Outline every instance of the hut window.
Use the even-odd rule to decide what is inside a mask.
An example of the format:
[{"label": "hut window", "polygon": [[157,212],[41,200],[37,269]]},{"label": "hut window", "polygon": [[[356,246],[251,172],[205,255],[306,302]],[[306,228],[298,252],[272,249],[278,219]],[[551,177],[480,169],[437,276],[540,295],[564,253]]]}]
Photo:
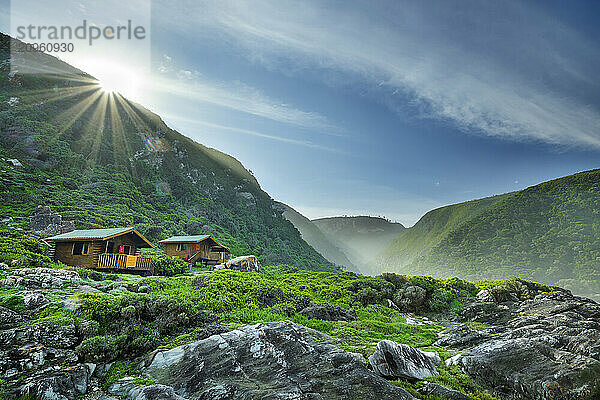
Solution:
[{"label": "hut window", "polygon": [[187,249],[187,244],[183,243],[179,243],[181,244],[177,244],[177,251],[186,251]]},{"label": "hut window", "polygon": [[110,241],[108,242],[107,243],[106,252],[109,253],[114,253],[115,242]]},{"label": "hut window", "polygon": [[126,246],[128,245],[124,246],[123,253],[126,254],[130,254],[130,246]]},{"label": "hut window", "polygon": [[89,242],[75,242],[73,246],[73,255],[87,255],[89,252]]}]

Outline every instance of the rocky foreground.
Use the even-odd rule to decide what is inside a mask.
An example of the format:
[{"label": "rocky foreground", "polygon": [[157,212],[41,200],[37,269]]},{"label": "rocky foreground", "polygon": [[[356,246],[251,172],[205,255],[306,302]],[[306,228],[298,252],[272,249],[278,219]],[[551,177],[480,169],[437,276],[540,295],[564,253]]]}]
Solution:
[{"label": "rocky foreground", "polygon": [[574,296],[568,291],[558,290],[552,293],[539,294],[532,299],[521,301],[514,295],[500,303],[488,292],[480,293],[480,299],[487,300],[473,302],[462,311],[462,319],[490,324],[491,328],[475,331],[463,325],[442,332],[443,337],[436,344],[446,347],[466,351],[447,361],[460,365],[464,371],[484,386],[491,388],[499,396],[509,398],[546,399],[600,399],[600,305],[589,299]]},{"label": "rocky foreground", "polygon": [[[26,310],[18,311],[0,306],[0,375],[8,398],[24,395],[53,400],[98,399],[105,400],[128,399],[132,400],[314,399],[389,399],[410,400],[420,398],[468,400],[469,396],[427,380],[437,375],[443,358],[435,351],[422,351],[407,345],[387,340],[380,341],[367,361],[363,355],[344,351],[344,341],[287,321],[243,325],[232,331],[224,325],[206,324],[204,338],[175,347],[155,350],[130,361],[136,366],[134,373],[106,383],[112,363],[86,360],[77,349],[83,340],[96,334],[94,324],[86,320],[77,324],[59,323],[51,319],[29,323],[26,316],[44,309],[50,301],[66,291],[71,295],[61,303],[66,310],[78,310],[77,294],[101,292],[85,284],[75,271],[39,268],[10,270],[0,282],[3,288],[20,288]],[[591,400],[600,398],[600,305],[590,300],[574,296],[562,289],[535,295],[524,286],[511,291],[481,291],[477,298],[467,299],[459,315],[438,322],[450,327],[440,333],[435,346],[458,352],[454,356],[445,360],[445,364],[458,366],[478,383],[500,398],[547,400]],[[338,308],[316,312],[311,307],[310,318],[341,319],[353,318],[353,311]],[[423,382],[416,393],[411,393],[393,383],[398,379]],[[133,290],[144,297],[143,288],[121,286],[119,290]]]}]

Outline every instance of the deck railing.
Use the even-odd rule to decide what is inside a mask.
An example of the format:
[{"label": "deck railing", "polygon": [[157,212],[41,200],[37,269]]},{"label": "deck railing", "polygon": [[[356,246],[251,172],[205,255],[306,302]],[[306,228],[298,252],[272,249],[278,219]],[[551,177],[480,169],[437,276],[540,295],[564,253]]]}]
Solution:
[{"label": "deck railing", "polygon": [[138,270],[145,271],[152,271],[152,263],[151,258],[147,257],[122,254],[105,253],[99,256],[98,268],[101,269]]}]

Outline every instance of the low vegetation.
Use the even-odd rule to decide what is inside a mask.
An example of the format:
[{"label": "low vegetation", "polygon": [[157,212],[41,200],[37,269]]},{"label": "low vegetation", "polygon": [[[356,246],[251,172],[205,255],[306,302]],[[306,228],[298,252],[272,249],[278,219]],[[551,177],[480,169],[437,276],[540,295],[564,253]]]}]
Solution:
[{"label": "low vegetation", "polygon": [[375,262],[380,269],[440,276],[460,276],[466,279],[503,278],[518,276],[560,285],[581,294],[590,295],[600,293],[600,270],[597,265],[600,254],[600,169],[572,175],[539,184],[521,191],[444,207],[428,212],[418,223],[401,234]]},{"label": "low vegetation", "polygon": [[[26,311],[18,287],[0,291],[0,304],[27,316],[26,324],[76,325],[79,332],[85,332],[85,338],[75,347],[81,361],[99,363],[114,362],[103,382],[106,386],[124,376],[132,376],[140,386],[152,384],[136,370],[135,358],[157,348],[171,348],[246,324],[270,321],[290,320],[332,336],[339,347],[369,357],[380,340],[387,339],[427,350],[436,350],[444,359],[454,354],[432,346],[443,327],[431,321],[437,316],[451,317],[460,312],[463,300],[484,288],[498,292],[519,285],[533,288],[534,284],[519,280],[473,283],[458,279],[436,279],[424,276],[409,277],[393,274],[371,277],[348,272],[311,272],[288,266],[268,266],[261,273],[232,271],[200,271],[168,277],[149,277],[109,274],[79,269],[84,285],[97,289],[97,293],[77,294],[70,285],[45,291],[50,303],[40,311]],[[442,363],[439,367],[440,375],[430,380],[461,390],[476,399],[489,400],[493,398],[455,367],[445,367]],[[355,310],[357,319],[332,321],[309,318],[302,313],[303,309],[314,304],[331,305]],[[20,251],[16,263],[0,273],[4,274],[27,263],[32,254]],[[399,380],[393,383],[406,388],[420,398],[415,391],[422,383]],[[37,241],[23,236],[9,235],[12,241],[23,241],[22,245],[34,245]],[[65,301],[79,303],[75,311],[65,307]],[[59,269],[65,266],[48,262],[43,265]],[[535,286],[535,290],[551,290],[551,287]],[[389,306],[392,301],[398,309]]]}]

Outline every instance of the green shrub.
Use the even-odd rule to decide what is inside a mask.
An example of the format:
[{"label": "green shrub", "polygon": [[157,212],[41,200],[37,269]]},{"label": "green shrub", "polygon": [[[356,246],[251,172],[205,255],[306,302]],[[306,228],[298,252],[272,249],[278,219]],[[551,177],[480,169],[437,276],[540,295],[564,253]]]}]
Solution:
[{"label": "green shrub", "polygon": [[113,360],[117,353],[116,338],[112,336],[95,336],[84,340],[75,348],[77,353],[85,362],[105,362]]},{"label": "green shrub", "polygon": [[10,265],[13,260],[17,260],[17,266],[47,267],[51,267],[55,265],[50,258],[44,255],[47,250],[47,246],[35,239],[4,227],[0,227],[0,261]]},{"label": "green shrub", "polygon": [[120,379],[127,376],[132,376],[139,375],[140,373],[135,364],[131,362],[117,361],[112,364],[107,373],[104,379],[103,386],[104,390],[105,390]]},{"label": "green shrub", "polygon": [[133,384],[140,386],[147,386],[155,384],[155,383],[154,379],[142,377],[135,377],[132,381]]},{"label": "green shrub", "polygon": [[13,295],[0,296],[0,306],[10,309],[14,311],[20,312],[25,310],[25,305],[23,300],[23,296],[16,294],[11,294]]},{"label": "green shrub", "polygon": [[183,260],[177,257],[170,257],[163,251],[159,249],[142,249],[141,255],[152,258],[155,274],[163,276],[174,276],[188,272],[188,264]]}]

